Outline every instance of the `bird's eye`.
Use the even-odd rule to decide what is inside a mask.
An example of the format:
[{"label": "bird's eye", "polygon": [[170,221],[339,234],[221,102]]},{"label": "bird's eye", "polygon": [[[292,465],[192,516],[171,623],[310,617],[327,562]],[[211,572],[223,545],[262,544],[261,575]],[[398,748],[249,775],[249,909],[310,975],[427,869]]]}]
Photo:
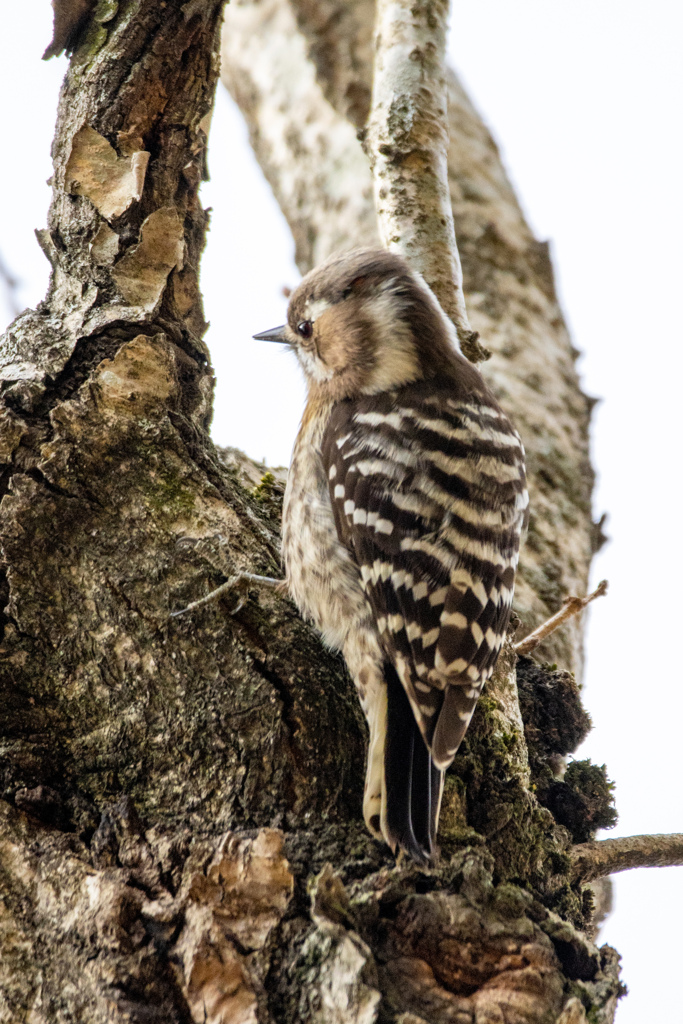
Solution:
[{"label": "bird's eye", "polygon": [[312,334],[313,328],[312,322],[308,320],[300,322],[297,326],[297,330],[300,336],[304,338],[310,338]]}]

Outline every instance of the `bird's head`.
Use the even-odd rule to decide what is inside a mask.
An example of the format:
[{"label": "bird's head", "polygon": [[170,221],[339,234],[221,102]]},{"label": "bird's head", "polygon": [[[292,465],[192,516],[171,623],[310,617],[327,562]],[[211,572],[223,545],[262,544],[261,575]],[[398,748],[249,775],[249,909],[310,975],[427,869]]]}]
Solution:
[{"label": "bird's head", "polygon": [[385,250],[359,249],[332,257],[304,277],[290,299],[286,325],[253,336],[257,339],[288,343],[294,349],[304,372],[310,392],[335,400],[385,391],[431,376],[463,359],[458,352],[455,330],[421,276],[412,271],[401,257]]}]

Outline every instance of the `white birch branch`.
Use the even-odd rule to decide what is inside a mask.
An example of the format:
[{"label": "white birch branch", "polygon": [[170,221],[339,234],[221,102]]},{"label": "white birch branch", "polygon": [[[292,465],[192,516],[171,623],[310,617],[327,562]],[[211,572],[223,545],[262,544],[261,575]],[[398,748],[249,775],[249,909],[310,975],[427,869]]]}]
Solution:
[{"label": "white birch branch", "polygon": [[461,347],[467,356],[478,361],[486,357],[469,322],[464,299],[461,266],[456,242],[448,180],[448,130],[445,55],[448,0],[378,0],[375,33],[375,61],[372,103],[364,144],[372,166],[379,233],[385,247],[406,256],[412,267],[420,272],[436,295],[442,307],[454,323]]}]

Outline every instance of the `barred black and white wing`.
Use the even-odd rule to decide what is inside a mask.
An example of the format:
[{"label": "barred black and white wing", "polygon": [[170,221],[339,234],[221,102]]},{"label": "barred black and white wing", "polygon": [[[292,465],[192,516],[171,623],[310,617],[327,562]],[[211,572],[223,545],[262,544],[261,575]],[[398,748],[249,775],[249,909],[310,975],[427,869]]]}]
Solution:
[{"label": "barred black and white wing", "polygon": [[363,588],[373,610],[382,645],[401,682],[435,766],[442,771],[451,763],[468,725],[482,686],[492,673],[509,621],[520,538],[528,504],[522,442],[489,391],[458,395],[451,385],[438,386],[433,380],[337,404],[326,429],[322,449],[338,534],[359,565]]}]

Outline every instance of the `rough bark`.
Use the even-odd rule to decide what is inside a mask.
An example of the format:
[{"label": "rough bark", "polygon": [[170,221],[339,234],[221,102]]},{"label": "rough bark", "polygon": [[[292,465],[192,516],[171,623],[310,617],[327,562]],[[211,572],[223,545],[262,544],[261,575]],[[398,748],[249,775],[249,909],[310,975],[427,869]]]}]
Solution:
[{"label": "rough bark", "polygon": [[[619,990],[617,953],[591,941],[592,897],[570,855],[610,812],[609,784],[593,765],[559,779],[560,760],[579,743],[588,725],[572,676],[517,659],[509,644],[447,783],[438,868],[400,867],[365,831],[360,815],[365,739],[361,714],[344,669],[280,595],[253,593],[238,614],[229,598],[177,620],[168,616],[240,569],[277,575],[281,480],[232,451],[217,452],[208,436],[212,384],[197,277],[206,219],[197,199],[217,65],[220,0],[126,0],[65,6],[56,44],[75,48],[61,97],[54,149],[54,198],[42,244],[54,270],[46,302],[13,323],[0,349],[0,411],[2,598],[0,772],[0,1022],[360,1022],[611,1022]],[[230,60],[252,53],[240,77],[254,134],[268,94],[280,150],[255,140],[294,222],[302,264],[347,241],[356,216],[360,241],[372,239],[369,177],[354,129],[367,111],[367,6],[339,8],[339,49],[324,47],[329,5],[298,5],[311,39],[297,33],[292,9],[267,3],[231,12],[228,31],[241,34]],[[551,440],[566,433],[567,475],[576,482],[584,456],[586,415],[556,307],[547,268],[523,222],[484,130],[453,83],[460,134],[451,145],[451,172],[471,300],[498,352],[513,331],[491,379],[521,408],[524,375],[547,343],[542,369],[553,386],[521,425],[548,424]],[[587,560],[587,483],[549,488],[543,505],[537,452],[534,448],[539,547],[527,562],[520,606],[542,611],[554,601],[531,582],[537,556],[556,557],[556,587],[579,591]],[[577,644],[565,640],[555,648],[570,662]],[[318,78],[306,46],[322,60]],[[315,155],[319,178],[305,183]],[[292,120],[292,89],[302,104]]]}]

